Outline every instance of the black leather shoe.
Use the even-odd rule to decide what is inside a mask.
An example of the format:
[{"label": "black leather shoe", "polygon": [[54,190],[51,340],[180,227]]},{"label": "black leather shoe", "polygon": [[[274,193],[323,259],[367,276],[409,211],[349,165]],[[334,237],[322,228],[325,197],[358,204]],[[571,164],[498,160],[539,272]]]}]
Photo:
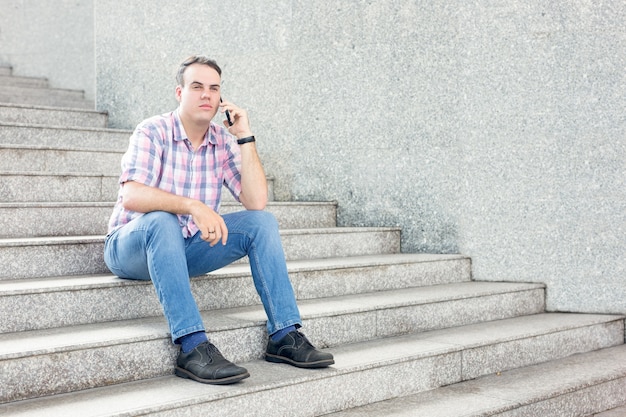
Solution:
[{"label": "black leather shoe", "polygon": [[323,352],[316,349],[308,340],[305,336],[296,330],[285,335],[281,340],[275,342],[269,339],[266,351],[265,359],[270,362],[290,364],[297,367],[306,368],[322,368],[334,364],[333,355],[327,352]]},{"label": "black leather shoe", "polygon": [[175,374],[180,377],[194,380],[199,382],[218,385],[235,383],[250,376],[248,372],[245,368],[238,366],[225,359],[218,349],[211,343],[207,341],[201,344],[188,353],[180,352],[177,359],[177,365],[175,369]]}]

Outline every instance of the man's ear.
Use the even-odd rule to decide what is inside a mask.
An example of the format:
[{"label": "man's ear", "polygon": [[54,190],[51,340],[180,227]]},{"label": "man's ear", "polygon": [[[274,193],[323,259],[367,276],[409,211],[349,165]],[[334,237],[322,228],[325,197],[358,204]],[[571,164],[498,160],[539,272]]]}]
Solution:
[{"label": "man's ear", "polygon": [[181,100],[182,88],[180,85],[178,85],[175,90],[175,92],[176,100],[180,103]]}]

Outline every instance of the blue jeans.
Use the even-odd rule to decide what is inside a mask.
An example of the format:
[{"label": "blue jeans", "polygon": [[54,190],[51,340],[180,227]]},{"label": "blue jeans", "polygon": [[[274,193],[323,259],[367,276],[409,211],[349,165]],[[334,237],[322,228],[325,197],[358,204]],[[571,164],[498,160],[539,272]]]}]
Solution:
[{"label": "blue jeans", "polygon": [[268,317],[267,330],[269,334],[293,325],[300,327],[301,321],[292,286],[288,276],[284,254],[276,220],[272,214],[264,211],[242,211],[222,216],[229,231],[227,245],[219,243],[212,247],[197,234],[192,237],[183,238],[177,215],[159,211],[144,214],[114,232],[106,238],[104,254],[105,263],[114,274],[127,279],[152,280],[169,326],[173,342],[187,334],[205,330],[199,310],[191,292],[190,277],[197,276],[216,270],[248,255],[254,284]]}]

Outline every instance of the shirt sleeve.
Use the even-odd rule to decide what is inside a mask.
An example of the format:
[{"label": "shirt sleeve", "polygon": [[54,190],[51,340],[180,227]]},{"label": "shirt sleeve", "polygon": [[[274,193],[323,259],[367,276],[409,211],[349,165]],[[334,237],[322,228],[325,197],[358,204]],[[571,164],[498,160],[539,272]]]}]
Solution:
[{"label": "shirt sleeve", "polygon": [[134,181],[146,185],[156,187],[161,169],[162,141],[157,140],[159,136],[156,128],[145,123],[138,126],[130,138],[129,148],[122,158],[122,173],[119,180],[120,184],[130,181]]}]

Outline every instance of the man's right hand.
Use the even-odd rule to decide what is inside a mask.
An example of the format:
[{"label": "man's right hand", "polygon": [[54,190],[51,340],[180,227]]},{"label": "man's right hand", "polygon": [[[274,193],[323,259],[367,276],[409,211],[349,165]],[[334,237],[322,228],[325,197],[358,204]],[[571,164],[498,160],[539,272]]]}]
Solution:
[{"label": "man's right hand", "polygon": [[192,205],[190,213],[194,222],[201,233],[201,238],[210,243],[211,246],[215,246],[220,240],[224,246],[225,245],[228,237],[228,230],[222,216],[209,207],[199,201],[195,201]]},{"label": "man's right hand", "polygon": [[125,209],[145,213],[156,211],[163,211],[175,214],[186,215],[191,215],[194,222],[201,233],[201,237],[213,246],[221,241],[225,246],[228,236],[228,230],[222,217],[212,209],[200,201],[180,196],[152,187],[132,181],[129,181],[123,184],[123,204]]}]

